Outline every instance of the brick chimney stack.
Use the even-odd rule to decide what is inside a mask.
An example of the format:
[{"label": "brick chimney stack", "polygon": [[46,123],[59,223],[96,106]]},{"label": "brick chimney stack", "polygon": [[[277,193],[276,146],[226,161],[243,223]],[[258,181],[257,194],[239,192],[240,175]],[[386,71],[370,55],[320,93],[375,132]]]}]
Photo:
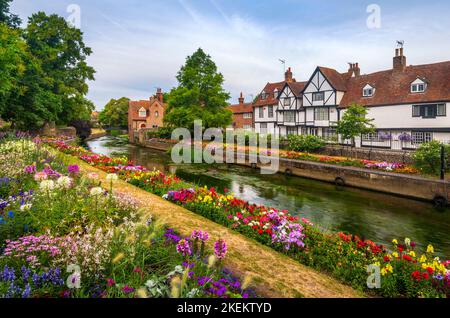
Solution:
[{"label": "brick chimney stack", "polygon": [[157,100],[161,102],[162,104],[163,102],[163,95],[162,90],[161,88],[157,88],[156,96]]},{"label": "brick chimney stack", "polygon": [[245,100],[242,92],[241,91],[240,96],[238,100],[240,105],[241,103],[241,105],[244,104],[244,100]]},{"label": "brick chimney stack", "polygon": [[395,56],[393,59],[393,70],[396,71],[404,71],[406,67],[406,56],[404,56],[403,48],[397,48],[395,51]]},{"label": "brick chimney stack", "polygon": [[349,68],[348,72],[353,74],[351,75],[357,77],[360,76],[361,72],[359,65],[359,63],[349,63]]},{"label": "brick chimney stack", "polygon": [[285,81],[289,83],[291,83],[295,81],[293,78],[293,74],[291,70],[291,67],[289,67],[285,74]]}]

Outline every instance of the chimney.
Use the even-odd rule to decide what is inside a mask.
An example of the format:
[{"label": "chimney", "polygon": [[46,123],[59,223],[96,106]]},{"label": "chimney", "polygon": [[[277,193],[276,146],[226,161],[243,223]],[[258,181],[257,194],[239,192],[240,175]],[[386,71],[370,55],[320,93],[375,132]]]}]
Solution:
[{"label": "chimney", "polygon": [[239,104],[242,104],[240,105],[244,104],[244,99],[242,91],[240,94],[239,100],[238,98]]},{"label": "chimney", "polygon": [[396,71],[404,71],[406,67],[406,58],[404,55],[403,48],[398,49],[398,47],[395,51],[395,56],[393,59],[393,70]]},{"label": "chimney", "polygon": [[290,83],[294,81],[293,78],[293,74],[291,70],[291,67],[289,67],[285,74],[285,81]]},{"label": "chimney", "polygon": [[156,96],[157,100],[161,102],[162,104],[163,102],[163,95],[162,90],[161,88],[157,88]]},{"label": "chimney", "polygon": [[351,75],[356,77],[359,76],[360,76],[361,71],[360,73],[359,63],[349,63],[349,68],[348,72],[352,74]]}]

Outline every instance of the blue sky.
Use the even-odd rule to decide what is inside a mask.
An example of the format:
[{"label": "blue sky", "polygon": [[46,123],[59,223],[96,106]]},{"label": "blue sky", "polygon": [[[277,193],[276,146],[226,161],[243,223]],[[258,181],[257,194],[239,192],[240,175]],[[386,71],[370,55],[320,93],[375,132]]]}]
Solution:
[{"label": "blue sky", "polygon": [[[95,51],[88,61],[97,71],[95,82],[90,83],[89,97],[100,110],[109,99],[125,96],[134,99],[147,99],[159,86],[166,91],[177,85],[175,75],[186,58],[200,46],[212,57],[225,77],[225,87],[231,94],[233,103],[242,90],[248,100],[260,91],[268,81],[282,81],[284,71],[279,59],[285,59],[287,66],[291,66],[297,80],[307,80],[317,65],[332,67],[340,71],[348,70],[347,62],[359,62],[363,74],[390,68],[397,40],[404,40],[408,64],[421,64],[450,60],[450,2],[446,0],[437,1],[393,0],[388,1],[324,0],[310,1],[298,0],[128,0],[14,0],[11,10],[21,16],[24,20],[34,12],[43,11],[68,17],[67,7],[71,4],[77,4],[81,10],[81,28],[85,36],[85,42]],[[380,28],[369,28],[366,22],[368,18],[367,7],[375,3],[381,10]]]}]

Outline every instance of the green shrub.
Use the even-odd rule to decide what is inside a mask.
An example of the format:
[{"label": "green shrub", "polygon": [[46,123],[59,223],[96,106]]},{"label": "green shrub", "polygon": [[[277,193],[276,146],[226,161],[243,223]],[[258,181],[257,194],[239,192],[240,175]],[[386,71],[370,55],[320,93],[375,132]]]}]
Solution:
[{"label": "green shrub", "polygon": [[313,152],[318,150],[324,147],[325,143],[323,139],[317,136],[313,135],[289,135],[287,138],[287,146],[288,150],[294,151],[305,152]]},{"label": "green shrub", "polygon": [[[430,142],[422,144],[413,155],[414,164],[417,169],[424,173],[428,174],[437,175],[440,173],[441,161],[441,149],[443,145],[441,142],[435,140]],[[444,144],[446,152],[446,166],[449,161],[448,159],[450,155],[450,146]]]}]

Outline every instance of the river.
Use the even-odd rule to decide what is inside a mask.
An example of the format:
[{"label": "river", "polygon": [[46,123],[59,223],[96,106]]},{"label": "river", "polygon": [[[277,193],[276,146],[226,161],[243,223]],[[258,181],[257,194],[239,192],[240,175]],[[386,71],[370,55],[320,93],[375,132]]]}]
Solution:
[{"label": "river", "polygon": [[428,203],[375,192],[349,188],[341,188],[331,184],[302,178],[280,175],[261,175],[255,170],[245,167],[221,165],[174,165],[167,153],[126,144],[115,144],[116,138],[107,136],[87,142],[90,150],[96,153],[113,156],[119,154],[127,156],[137,164],[167,172],[174,173],[184,180],[198,184],[216,188],[220,191],[226,188],[233,192],[236,196],[252,203],[288,210],[291,214],[305,217],[324,228],[335,231],[346,231],[388,246],[393,238],[401,239],[408,237],[423,247],[431,242],[439,255],[450,257],[450,209],[438,210]]}]

